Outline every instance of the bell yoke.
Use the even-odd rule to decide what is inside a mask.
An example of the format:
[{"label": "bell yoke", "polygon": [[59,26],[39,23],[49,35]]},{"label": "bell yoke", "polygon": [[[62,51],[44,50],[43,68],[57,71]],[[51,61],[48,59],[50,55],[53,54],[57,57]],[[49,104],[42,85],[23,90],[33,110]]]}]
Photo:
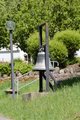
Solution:
[{"label": "bell yoke", "polygon": [[[32,70],[35,71],[39,71],[39,92],[43,92],[43,82],[42,78],[43,76],[46,81],[46,92],[49,92],[49,85],[51,89],[55,92],[55,90],[53,86],[49,81],[49,74],[50,76],[55,83],[59,88],[61,88],[58,82],[57,82],[53,76],[50,71],[54,71],[54,69],[52,65],[51,66],[51,62],[49,56],[49,37],[48,26],[49,26],[48,22],[45,23],[40,25],[39,28],[39,51],[36,64],[33,68]],[[45,43],[47,44],[43,45],[42,44],[42,28],[45,24],[46,41],[45,39]],[[46,72],[46,75],[43,73]]]}]

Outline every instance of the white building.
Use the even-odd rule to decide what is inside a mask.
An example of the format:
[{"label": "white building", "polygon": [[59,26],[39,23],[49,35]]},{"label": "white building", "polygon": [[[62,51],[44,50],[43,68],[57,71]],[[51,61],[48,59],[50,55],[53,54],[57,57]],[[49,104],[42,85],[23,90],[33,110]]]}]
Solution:
[{"label": "white building", "polygon": [[[15,44],[14,46],[13,44],[13,59],[19,58],[27,62],[28,64],[28,54],[24,52],[19,48],[16,48]],[[9,62],[11,61],[11,54],[10,50],[6,49],[7,48],[2,48],[0,51],[0,61]]]},{"label": "white building", "polygon": [[80,57],[80,48],[78,52],[77,50],[76,53],[75,57],[78,57],[76,58]]}]

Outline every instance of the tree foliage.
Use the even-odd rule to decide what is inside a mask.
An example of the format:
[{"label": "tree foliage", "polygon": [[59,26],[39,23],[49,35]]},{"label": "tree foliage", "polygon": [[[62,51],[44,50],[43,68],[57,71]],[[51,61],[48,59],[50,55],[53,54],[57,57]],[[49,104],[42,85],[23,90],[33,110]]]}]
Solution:
[{"label": "tree foliage", "polygon": [[27,52],[26,42],[30,35],[31,34],[36,30],[38,31],[38,26],[43,23],[48,22],[49,22],[49,34],[51,38],[55,35],[56,32],[61,31],[68,29],[74,29],[76,30],[80,28],[80,24],[79,26],[80,20],[80,1],[78,0],[43,0],[10,0],[0,0],[0,48],[3,47],[7,47],[7,46],[9,43],[9,33],[5,28],[5,24],[7,20],[12,20],[16,23],[16,27],[14,31],[13,32],[13,43],[18,43],[17,45],[23,50],[26,52]]},{"label": "tree foliage", "polygon": [[0,3],[0,49],[2,47],[6,47],[9,43],[9,38],[8,40],[6,29],[5,28],[6,16],[7,12],[6,14],[5,3],[5,2],[1,0]]}]

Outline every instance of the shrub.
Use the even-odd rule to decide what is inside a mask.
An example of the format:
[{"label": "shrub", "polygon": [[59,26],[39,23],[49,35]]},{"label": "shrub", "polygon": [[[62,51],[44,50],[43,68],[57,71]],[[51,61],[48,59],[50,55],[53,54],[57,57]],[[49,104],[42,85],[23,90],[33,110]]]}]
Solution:
[{"label": "shrub", "polygon": [[72,59],[68,59],[67,57],[65,65],[67,65],[65,66],[71,65],[78,62],[78,60],[76,58]]},{"label": "shrub", "polygon": [[[19,71],[23,74],[27,72],[31,71],[33,66],[30,64],[26,64],[22,62],[15,62],[14,70],[14,74],[16,71]],[[3,63],[5,64],[1,64],[0,67],[0,71],[1,75],[5,74],[10,75],[11,73],[11,67],[9,67],[9,63]]]},{"label": "shrub", "polygon": [[64,43],[65,44],[67,49],[68,49],[68,59],[71,60],[69,59],[74,59],[74,55],[77,50],[79,50],[80,46],[80,33],[79,35],[78,31],[70,30],[64,30],[66,31],[59,32],[55,34],[54,39],[55,40],[57,40]]},{"label": "shrub", "polygon": [[[39,52],[39,32],[36,32],[30,36],[27,41],[27,48],[28,54],[30,54],[34,60],[34,63],[36,61],[38,52]],[[45,32],[42,32],[42,41],[44,45],[45,42]]]},{"label": "shrub", "polygon": [[23,62],[23,60],[19,58],[15,58],[14,60],[14,64],[16,62]]},{"label": "shrub", "polygon": [[14,72],[19,71],[23,74],[28,72],[31,71],[33,66],[30,64],[20,63],[16,62],[14,68]]},{"label": "shrub", "polygon": [[50,40],[49,45],[49,49],[50,57],[53,61],[54,60],[56,59],[59,63],[61,67],[61,65],[64,66],[64,64],[65,64],[68,53],[66,47],[63,43],[63,42],[52,40]]},{"label": "shrub", "polygon": [[0,64],[0,71],[1,75],[5,74],[10,75],[11,73],[11,68],[10,68],[8,63],[3,63],[5,64]]},{"label": "shrub", "polygon": [[79,63],[79,67],[80,65],[80,57],[75,60]]}]

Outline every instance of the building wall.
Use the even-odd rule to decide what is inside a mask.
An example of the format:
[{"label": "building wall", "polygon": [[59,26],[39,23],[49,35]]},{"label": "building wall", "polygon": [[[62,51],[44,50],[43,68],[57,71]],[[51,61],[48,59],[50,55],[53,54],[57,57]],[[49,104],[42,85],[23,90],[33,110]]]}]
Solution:
[{"label": "building wall", "polygon": [[76,53],[75,57],[80,57],[80,48],[78,52],[77,50]]},{"label": "building wall", "polygon": [[[6,48],[2,49],[0,51],[0,61],[9,62],[11,61],[11,54],[10,50],[6,50]],[[22,59],[23,61],[24,59],[24,54],[28,54],[24,52],[20,50],[20,49],[19,47],[17,51],[17,48],[13,46],[13,59],[18,58]]]}]

